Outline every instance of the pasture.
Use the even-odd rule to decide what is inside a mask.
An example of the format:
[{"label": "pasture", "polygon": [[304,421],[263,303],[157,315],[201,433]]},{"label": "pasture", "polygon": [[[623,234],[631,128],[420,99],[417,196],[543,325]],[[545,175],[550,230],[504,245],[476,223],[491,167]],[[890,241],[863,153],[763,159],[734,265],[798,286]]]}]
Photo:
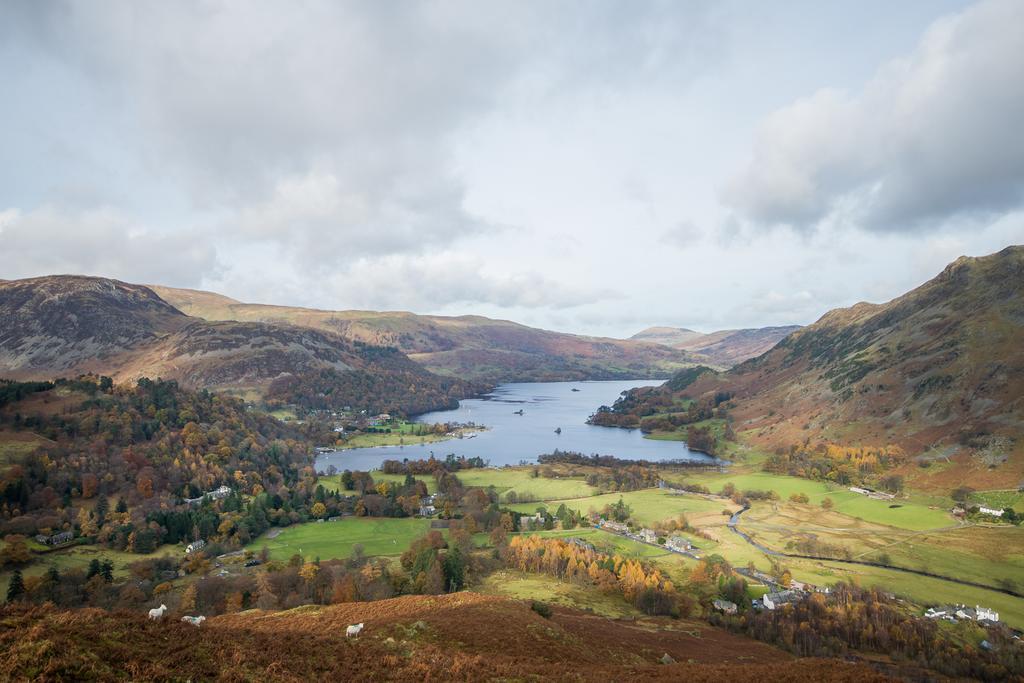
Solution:
[{"label": "pasture", "polygon": [[334,522],[310,522],[285,528],[275,538],[268,538],[264,535],[250,543],[246,549],[258,552],[266,545],[273,560],[287,560],[297,553],[310,561],[318,556],[321,560],[348,558],[354,545],[362,544],[366,556],[398,556],[407,549],[413,540],[427,533],[431,527],[428,519],[406,518],[378,518],[346,517]]},{"label": "pasture", "polygon": [[807,495],[812,506],[818,506],[825,497],[832,499],[835,511],[870,522],[910,530],[923,530],[947,527],[956,524],[951,515],[944,509],[919,502],[913,497],[890,501],[873,499],[851,491],[846,487],[800,478],[761,472],[741,472],[719,473],[693,473],[685,477],[684,482],[704,485],[717,494],[726,483],[733,483],[738,490],[766,490],[775,491],[784,503],[791,494],[800,493]]},{"label": "pasture", "polygon": [[605,593],[583,585],[560,580],[549,575],[522,572],[515,570],[501,570],[488,575],[480,583],[473,585],[471,589],[475,592],[529,601],[535,600],[576,609],[589,610],[606,617],[639,616],[643,615],[619,595]]},{"label": "pasture", "polygon": [[526,495],[532,496],[537,500],[558,500],[591,496],[599,493],[597,489],[587,484],[583,476],[550,478],[539,476],[533,477],[533,467],[517,467],[513,468],[486,468],[465,470],[455,473],[466,487],[483,487],[494,486],[500,495],[502,502],[506,501],[509,493],[513,492],[519,497]]},{"label": "pasture", "polygon": [[660,489],[647,489],[639,491],[607,493],[576,500],[553,500],[542,503],[523,503],[510,506],[514,510],[525,513],[532,513],[539,507],[545,507],[552,512],[563,502],[567,507],[586,513],[590,510],[600,511],[604,506],[615,503],[621,498],[632,508],[632,516],[642,524],[652,525],[685,514],[689,518],[700,515],[719,515],[724,520],[725,516],[721,514],[723,509],[739,509],[732,501],[720,500],[711,500],[697,496],[684,496],[670,494]]}]

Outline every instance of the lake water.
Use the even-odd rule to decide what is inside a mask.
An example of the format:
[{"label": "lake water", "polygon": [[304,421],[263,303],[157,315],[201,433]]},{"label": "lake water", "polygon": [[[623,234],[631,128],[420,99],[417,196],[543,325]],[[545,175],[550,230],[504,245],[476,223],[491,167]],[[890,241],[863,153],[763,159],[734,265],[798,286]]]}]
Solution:
[{"label": "lake water", "polygon": [[479,456],[494,466],[536,461],[537,456],[557,449],[591,454],[610,455],[620,458],[659,461],[680,459],[712,461],[707,455],[690,451],[683,442],[644,439],[640,431],[587,425],[586,420],[600,405],[611,405],[622,391],[633,387],[660,385],[664,380],[609,381],[502,384],[484,398],[463,400],[458,409],[428,413],[417,418],[421,422],[474,422],[489,428],[475,437],[424,444],[343,450],[320,455],[316,461],[318,471],[326,471],[332,464],[339,470],[372,470],[385,460],[426,459],[432,454],[441,459],[450,453],[468,457]]}]

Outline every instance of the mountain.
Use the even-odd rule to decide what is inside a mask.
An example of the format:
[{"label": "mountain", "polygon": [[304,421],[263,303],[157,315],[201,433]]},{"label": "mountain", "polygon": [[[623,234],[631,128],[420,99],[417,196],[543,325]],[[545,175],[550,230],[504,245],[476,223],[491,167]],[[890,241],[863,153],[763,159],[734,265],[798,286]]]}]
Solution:
[{"label": "mountain", "polygon": [[187,387],[227,390],[248,395],[268,395],[282,402],[309,402],[308,407],[358,406],[365,409],[417,412],[449,406],[458,398],[474,392],[467,382],[433,375],[395,349],[375,347],[331,332],[301,326],[258,322],[208,321],[186,315],[146,287],[104,278],[77,276],[52,276],[0,283],[0,318],[6,322],[0,333],[0,376],[16,379],[47,379],[90,372],[108,375],[121,382],[146,376],[177,380]]},{"label": "mountain", "polygon": [[653,326],[645,329],[631,337],[632,340],[660,344],[675,347],[680,347],[684,344],[693,340],[706,336],[702,333],[685,328],[681,328],[660,326]]},{"label": "mountain", "polygon": [[727,368],[762,354],[794,331],[798,330],[801,326],[782,326],[776,327],[754,328],[718,331],[706,334],[684,328],[662,327],[650,327],[631,337],[632,340],[663,344],[692,353],[704,363],[715,366]]},{"label": "mountain", "polygon": [[395,347],[432,372],[493,384],[505,381],[543,381],[648,378],[664,377],[679,369],[692,365],[695,357],[688,352],[641,340],[619,340],[546,331],[507,321],[475,316],[456,317],[419,315],[407,312],[337,311],[242,303],[215,293],[158,286],[150,286],[160,297],[187,314],[209,320],[232,320],[296,325],[341,335],[348,339],[375,345]]},{"label": "mountain", "polygon": [[[679,400],[732,396],[727,406],[736,433],[768,449],[819,443],[859,447],[899,446],[906,452],[926,459],[971,453],[975,460],[959,462],[983,475],[1016,485],[1024,470],[1021,437],[1024,425],[1024,247],[1014,246],[981,258],[960,257],[929,282],[883,305],[864,303],[828,312],[812,325],[793,332],[768,351],[723,373],[690,372],[660,389],[637,394],[628,403],[633,414],[650,415]],[[934,476],[964,472],[938,468]],[[994,469],[1007,462],[1010,468]]]}]

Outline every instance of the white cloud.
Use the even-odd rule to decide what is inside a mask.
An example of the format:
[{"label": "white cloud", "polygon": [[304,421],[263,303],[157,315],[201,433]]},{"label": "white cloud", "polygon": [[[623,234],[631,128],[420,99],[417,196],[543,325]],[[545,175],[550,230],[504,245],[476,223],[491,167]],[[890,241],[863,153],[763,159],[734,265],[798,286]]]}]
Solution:
[{"label": "white cloud", "polygon": [[198,286],[204,278],[217,274],[219,267],[216,251],[193,232],[185,231],[163,234],[135,224],[126,216],[112,208],[101,208],[84,211],[68,211],[52,207],[44,207],[25,213],[13,209],[0,212],[0,278],[13,279],[44,274],[84,274],[105,276],[138,283],[172,283],[182,286]]},{"label": "white cloud", "polygon": [[485,303],[502,308],[534,309],[541,308],[559,310],[594,302],[613,295],[605,291],[588,291],[559,283],[529,269],[509,274],[496,273],[476,256],[445,251],[427,256],[392,255],[361,259],[344,272],[333,274],[322,285],[343,299],[346,306],[358,308],[432,310],[454,305],[470,306]]},{"label": "white cloud", "polygon": [[1024,137],[1019,132],[1024,116],[1024,60],[1020,30],[1024,23],[1024,4],[1014,0],[990,0],[933,23],[911,56],[888,63],[859,92],[823,89],[772,114],[764,121],[748,165],[724,185],[722,199],[750,220],[765,224],[786,224],[810,230],[825,220],[862,226],[878,231],[906,231],[938,226],[951,217],[974,214],[993,215],[1024,203]]}]

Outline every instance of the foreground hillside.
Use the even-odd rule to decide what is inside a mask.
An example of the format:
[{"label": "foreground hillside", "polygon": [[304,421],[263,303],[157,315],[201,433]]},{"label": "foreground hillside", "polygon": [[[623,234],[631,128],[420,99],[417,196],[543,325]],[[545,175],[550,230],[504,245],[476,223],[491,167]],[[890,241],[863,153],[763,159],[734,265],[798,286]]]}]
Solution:
[{"label": "foreground hillside", "polygon": [[152,286],[159,296],[190,315],[210,320],[252,321],[290,324],[339,334],[348,339],[374,345],[395,347],[433,372],[491,383],[506,381],[556,381],[664,377],[679,369],[693,364],[691,353],[644,341],[588,337],[542,330],[507,321],[475,316],[450,317],[418,315],[406,312],[330,311],[292,307],[242,303],[221,295],[208,292]]},{"label": "foreground hillside", "polygon": [[[210,618],[198,628],[177,621],[173,612],[162,622],[150,622],[140,613],[110,613],[92,609],[63,612],[45,608],[5,608],[0,614],[0,675],[7,680],[262,680],[266,681],[337,680],[425,681],[492,680],[625,681],[629,680],[758,681],[873,681],[890,680],[866,665],[830,660],[798,660],[774,648],[706,625],[662,619],[620,621],[572,610],[558,609],[546,620],[521,602],[469,593],[441,596],[410,596],[368,603],[351,603],[278,612],[249,611]],[[345,638],[346,626],[361,622],[366,625],[358,638]],[[658,661],[666,654],[677,663],[663,664]]]},{"label": "foreground hillside", "polygon": [[704,364],[728,368],[765,353],[783,339],[800,328],[798,325],[730,330],[723,330],[705,334],[684,328],[662,327],[650,327],[636,334],[630,339],[665,345],[692,353]]},{"label": "foreground hillside", "polygon": [[431,374],[397,350],[373,346],[326,331],[291,325],[254,322],[211,322],[186,315],[146,287],[104,278],[73,276],[53,276],[0,283],[0,318],[5,322],[0,334],[0,376],[16,379],[49,379],[89,372],[111,376],[117,382],[130,382],[142,377],[174,378],[187,387],[216,389],[259,395],[312,408],[339,408],[346,405],[374,411],[419,412],[448,406],[474,390],[467,383]]},{"label": "foreground hillside", "polygon": [[[961,466],[947,488],[956,486],[964,468],[971,469],[991,487],[998,483],[1016,486],[1021,476],[1021,434],[1024,429],[1024,253],[1024,247],[1011,247],[984,258],[959,258],[935,278],[903,296],[883,304],[863,303],[829,312],[812,325],[792,333],[771,350],[724,373],[685,373],[662,389],[634,396],[627,408],[637,415],[649,415],[693,398],[716,403],[731,397],[728,407],[733,429],[756,444],[773,449],[819,443],[883,448],[894,446],[919,458],[925,469],[911,468],[908,473],[921,478],[943,476],[945,459],[953,456]],[[925,471],[934,460],[943,461],[930,473]],[[962,459],[972,452],[975,460]]]}]

